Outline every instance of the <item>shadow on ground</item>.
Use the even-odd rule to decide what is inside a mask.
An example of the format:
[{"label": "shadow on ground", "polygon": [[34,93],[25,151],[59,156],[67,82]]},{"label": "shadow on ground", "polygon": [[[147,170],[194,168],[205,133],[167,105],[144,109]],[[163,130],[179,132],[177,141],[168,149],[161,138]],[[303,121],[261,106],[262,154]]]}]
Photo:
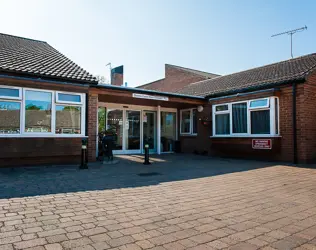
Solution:
[{"label": "shadow on ground", "polygon": [[[100,163],[89,164],[89,169],[83,170],[79,170],[78,166],[56,166],[24,167],[6,168],[0,169],[0,198],[7,198],[31,196],[72,192],[100,190],[155,185],[165,182],[193,179],[256,169],[276,165],[270,163],[253,161],[213,158],[205,156],[174,154],[155,156],[151,157],[153,164],[148,166],[143,165],[143,156],[118,156],[120,162],[115,165],[103,165]],[[155,175],[150,175],[151,172],[159,173]],[[138,174],[145,174],[141,176]]]}]

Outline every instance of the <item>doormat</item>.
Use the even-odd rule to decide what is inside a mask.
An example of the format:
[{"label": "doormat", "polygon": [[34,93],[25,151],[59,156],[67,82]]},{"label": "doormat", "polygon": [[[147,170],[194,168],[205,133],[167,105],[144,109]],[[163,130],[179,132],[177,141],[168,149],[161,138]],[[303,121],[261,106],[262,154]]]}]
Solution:
[{"label": "doormat", "polygon": [[142,177],[149,176],[161,175],[161,173],[155,172],[149,172],[147,173],[141,173],[137,175],[142,176],[144,176]]}]

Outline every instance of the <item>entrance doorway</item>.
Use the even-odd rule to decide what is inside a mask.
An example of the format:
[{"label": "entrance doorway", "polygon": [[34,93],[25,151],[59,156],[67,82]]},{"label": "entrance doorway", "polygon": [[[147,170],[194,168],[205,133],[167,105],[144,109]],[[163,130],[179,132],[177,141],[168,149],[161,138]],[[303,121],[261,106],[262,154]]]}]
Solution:
[{"label": "entrance doorway", "polygon": [[114,136],[114,143],[113,154],[139,154],[144,153],[144,145],[149,144],[149,153],[165,153],[174,151],[174,143],[177,139],[177,130],[176,109],[154,107],[131,105],[124,105],[109,103],[99,103],[98,116],[97,154],[102,151],[102,146],[101,142],[105,131],[111,132]]}]

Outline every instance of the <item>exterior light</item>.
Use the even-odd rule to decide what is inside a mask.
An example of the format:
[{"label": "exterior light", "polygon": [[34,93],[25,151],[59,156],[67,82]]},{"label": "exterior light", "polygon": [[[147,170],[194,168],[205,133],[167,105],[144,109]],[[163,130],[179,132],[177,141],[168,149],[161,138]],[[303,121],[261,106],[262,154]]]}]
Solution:
[{"label": "exterior light", "polygon": [[203,109],[203,105],[202,107],[201,105],[197,107],[198,112],[202,112],[204,108]]}]

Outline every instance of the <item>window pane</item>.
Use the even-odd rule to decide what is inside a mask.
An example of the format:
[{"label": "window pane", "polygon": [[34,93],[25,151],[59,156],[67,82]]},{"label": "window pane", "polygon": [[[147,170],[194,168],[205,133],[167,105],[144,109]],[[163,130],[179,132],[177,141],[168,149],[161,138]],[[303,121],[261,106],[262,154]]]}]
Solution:
[{"label": "window pane", "polygon": [[173,151],[174,149],[174,143],[176,139],[176,113],[166,112],[161,112],[161,150],[162,152],[166,152]]},{"label": "window pane", "polygon": [[0,89],[0,96],[6,97],[4,96],[11,97],[19,97],[19,89],[2,88],[1,88]]},{"label": "window pane", "polygon": [[57,107],[56,105],[56,134],[80,134],[81,132],[81,107],[65,106],[58,105]]},{"label": "window pane", "polygon": [[197,109],[193,109],[192,113],[193,111],[193,129],[192,133],[195,134],[197,134],[197,123],[198,125],[197,120],[198,120],[197,117]]},{"label": "window pane", "polygon": [[250,102],[250,108],[254,108],[267,107],[268,105],[268,99],[262,99],[258,100],[255,100]]},{"label": "window pane", "polygon": [[0,101],[0,134],[19,134],[20,132],[20,103],[14,102]]},{"label": "window pane", "polygon": [[219,105],[221,106],[216,106],[216,112],[221,111],[227,111],[228,109],[228,105]]},{"label": "window pane", "polygon": [[58,93],[58,101],[76,102],[80,103],[81,101],[81,96],[79,95],[66,94],[62,93]]},{"label": "window pane", "polygon": [[278,106],[278,98],[275,98],[275,127],[276,125],[275,129],[275,133],[278,134],[279,134],[279,120],[278,122],[279,117],[277,116],[279,116],[278,111],[279,113]]},{"label": "window pane", "polygon": [[52,98],[52,93],[46,92],[37,91],[33,91],[27,90],[25,98],[25,132],[51,132],[51,120]]},{"label": "window pane", "polygon": [[238,104],[233,104],[232,107],[232,119],[233,133],[247,133],[247,103],[240,103]]},{"label": "window pane", "polygon": [[98,133],[101,133],[106,131],[106,108],[104,107],[99,107],[98,110]]},{"label": "window pane", "polygon": [[190,133],[190,112],[189,110],[187,111],[182,111],[181,120],[181,133]]},{"label": "window pane", "polygon": [[113,150],[121,150],[123,149],[122,144],[123,146],[123,110],[114,109],[112,110],[108,110],[107,117],[107,131],[112,133],[114,136],[114,143]]},{"label": "window pane", "polygon": [[230,115],[228,114],[218,114],[220,115],[215,115],[215,131],[216,135],[229,135],[230,133]]},{"label": "window pane", "polygon": [[251,133],[254,134],[270,134],[270,110],[262,110],[260,111],[252,111],[251,114]]}]

